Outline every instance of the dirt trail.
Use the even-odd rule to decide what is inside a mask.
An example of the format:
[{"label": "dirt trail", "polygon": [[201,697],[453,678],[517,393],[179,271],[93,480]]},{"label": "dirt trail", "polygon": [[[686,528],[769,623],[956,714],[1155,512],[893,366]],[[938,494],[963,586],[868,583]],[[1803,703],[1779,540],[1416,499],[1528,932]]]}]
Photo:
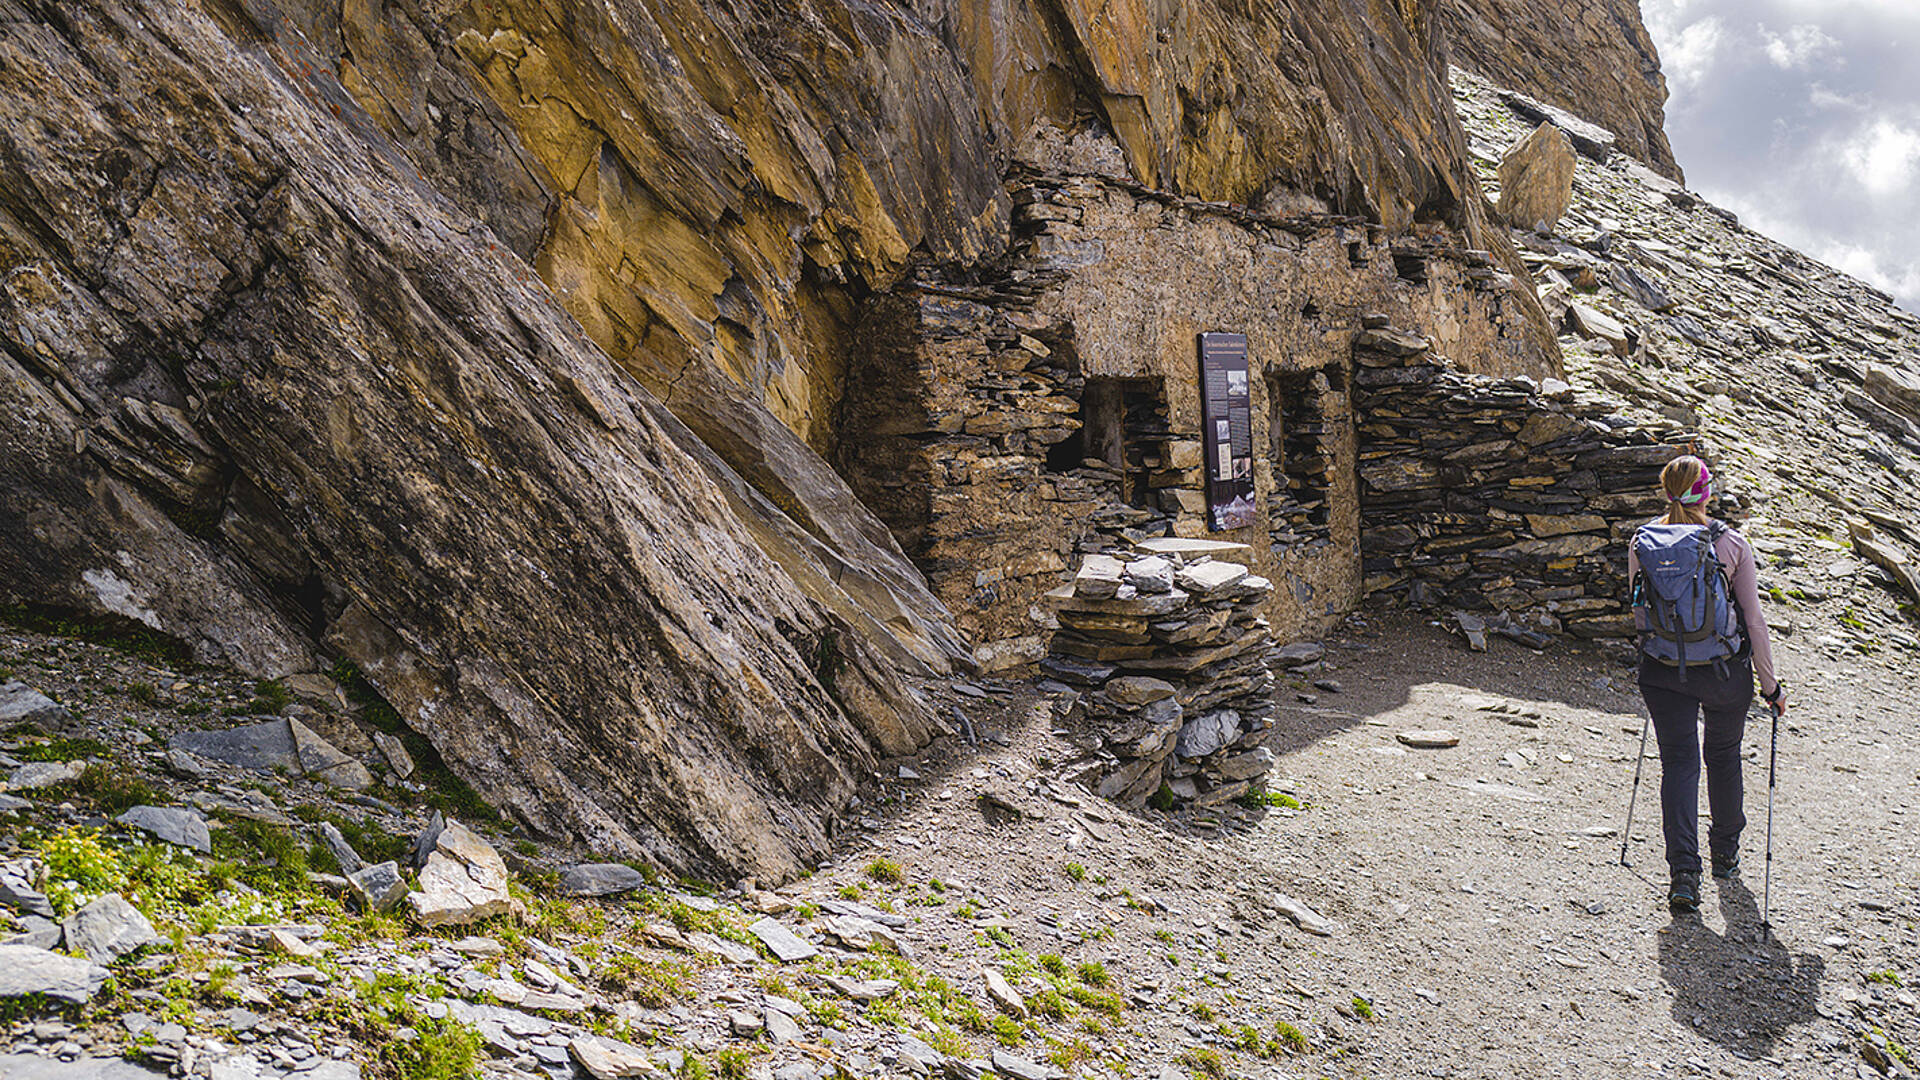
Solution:
[{"label": "dirt trail", "polygon": [[[1483,655],[1420,619],[1395,613],[1330,638],[1325,671],[1340,691],[1297,688],[1315,701],[1290,706],[1275,744],[1274,789],[1297,793],[1305,810],[1225,811],[1217,829],[1152,814],[1129,818],[1072,793],[1049,766],[1065,743],[1047,732],[1042,709],[1011,729],[1011,746],[929,767],[926,795],[908,794],[900,817],[871,836],[874,848],[987,899],[1022,947],[1102,960],[1143,992],[1113,1046],[1139,1076],[1171,1063],[1190,1073],[1195,1050],[1226,1050],[1240,1024],[1294,1023],[1314,1041],[1313,1054],[1274,1061],[1226,1053],[1228,1076],[1837,1076],[1863,1068],[1860,1039],[1877,1029],[1896,1044],[1920,1043],[1920,1017],[1905,983],[1920,975],[1914,928],[1916,737],[1905,721],[1905,680],[1894,662],[1868,659],[1808,691],[1780,730],[1771,941],[1760,938],[1768,728],[1756,713],[1745,737],[1748,821],[1742,881],[1709,884],[1698,916],[1669,915],[1654,756],[1646,761],[1628,868],[1618,860],[1643,712],[1622,654],[1561,645],[1542,655],[1499,640]],[[955,789],[1010,792],[1041,820],[981,826]],[[1276,891],[1298,899],[1338,924],[1329,937],[1309,936],[1268,908]],[[1804,685],[1814,644],[1790,637],[1775,643],[1783,673]],[[1398,732],[1435,727],[1458,734],[1457,748],[1419,751],[1399,744]],[[963,923],[942,928],[929,918],[925,931],[943,950],[980,951]],[[825,879],[854,881],[868,844],[858,843]],[[1115,901],[1143,895],[1149,914],[1111,913]],[[1084,931],[1104,913],[1120,932],[1105,941]],[[1067,860],[1085,863],[1094,884],[1061,876]],[[1353,996],[1370,1002],[1374,1018],[1356,1017]]]}]

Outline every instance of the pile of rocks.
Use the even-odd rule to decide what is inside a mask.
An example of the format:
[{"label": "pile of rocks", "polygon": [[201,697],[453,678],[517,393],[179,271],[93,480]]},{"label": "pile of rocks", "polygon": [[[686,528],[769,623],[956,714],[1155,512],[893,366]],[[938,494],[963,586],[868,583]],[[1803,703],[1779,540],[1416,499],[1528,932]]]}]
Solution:
[{"label": "pile of rocks", "polygon": [[1073,777],[1098,794],[1124,804],[1213,806],[1247,793],[1273,765],[1273,753],[1262,745],[1271,730],[1274,640],[1260,611],[1272,583],[1221,557],[1243,545],[1169,539],[1144,541],[1137,551],[1090,555],[1083,561],[1073,583],[1047,594],[1060,624],[1042,668],[1053,677],[1080,689],[1068,711],[1068,725],[1083,757]]},{"label": "pile of rocks", "polygon": [[1656,483],[1661,466],[1678,454],[1698,451],[1697,436],[1622,415],[1624,403],[1549,379],[1544,385],[1524,376],[1500,379],[1461,373],[1433,354],[1426,339],[1393,330],[1371,317],[1354,351],[1364,523],[1362,541],[1365,592],[1398,594],[1418,605],[1500,611],[1533,631],[1594,638],[1628,636],[1633,628],[1626,607],[1624,546],[1633,529],[1662,509]]}]

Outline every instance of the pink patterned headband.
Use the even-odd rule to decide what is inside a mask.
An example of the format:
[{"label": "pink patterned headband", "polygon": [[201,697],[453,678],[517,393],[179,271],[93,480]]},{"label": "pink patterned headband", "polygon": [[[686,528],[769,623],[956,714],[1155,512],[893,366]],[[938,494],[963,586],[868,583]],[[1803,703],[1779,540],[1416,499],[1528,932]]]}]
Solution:
[{"label": "pink patterned headband", "polygon": [[1690,506],[1703,503],[1711,494],[1711,473],[1706,464],[1702,461],[1699,475],[1695,482],[1687,493],[1676,497],[1675,501]]}]

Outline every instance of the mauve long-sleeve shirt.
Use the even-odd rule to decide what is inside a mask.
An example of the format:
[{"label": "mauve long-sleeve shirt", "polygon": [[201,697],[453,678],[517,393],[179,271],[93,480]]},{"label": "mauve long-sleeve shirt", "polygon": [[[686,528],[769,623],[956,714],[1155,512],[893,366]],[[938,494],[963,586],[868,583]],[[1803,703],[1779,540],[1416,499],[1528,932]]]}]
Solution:
[{"label": "mauve long-sleeve shirt", "polygon": [[[1760,605],[1756,559],[1752,548],[1738,531],[1728,526],[1715,544],[1715,553],[1722,567],[1728,569],[1733,598],[1742,614],[1750,642],[1754,671],[1763,695],[1772,695],[1778,686],[1771,650],[1768,626]],[[1630,583],[1639,570],[1637,556],[1629,545],[1628,566]],[[1635,608],[1636,626],[1646,630],[1645,610]]]}]

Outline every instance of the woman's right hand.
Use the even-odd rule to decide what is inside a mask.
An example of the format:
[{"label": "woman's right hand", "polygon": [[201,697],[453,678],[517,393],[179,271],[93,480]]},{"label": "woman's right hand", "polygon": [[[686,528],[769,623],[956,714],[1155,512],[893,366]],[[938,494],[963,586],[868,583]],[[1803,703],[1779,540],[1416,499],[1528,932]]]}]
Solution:
[{"label": "woman's right hand", "polygon": [[1784,684],[1777,684],[1775,692],[1772,696],[1763,695],[1763,699],[1773,711],[1776,718],[1785,717],[1789,707]]}]

